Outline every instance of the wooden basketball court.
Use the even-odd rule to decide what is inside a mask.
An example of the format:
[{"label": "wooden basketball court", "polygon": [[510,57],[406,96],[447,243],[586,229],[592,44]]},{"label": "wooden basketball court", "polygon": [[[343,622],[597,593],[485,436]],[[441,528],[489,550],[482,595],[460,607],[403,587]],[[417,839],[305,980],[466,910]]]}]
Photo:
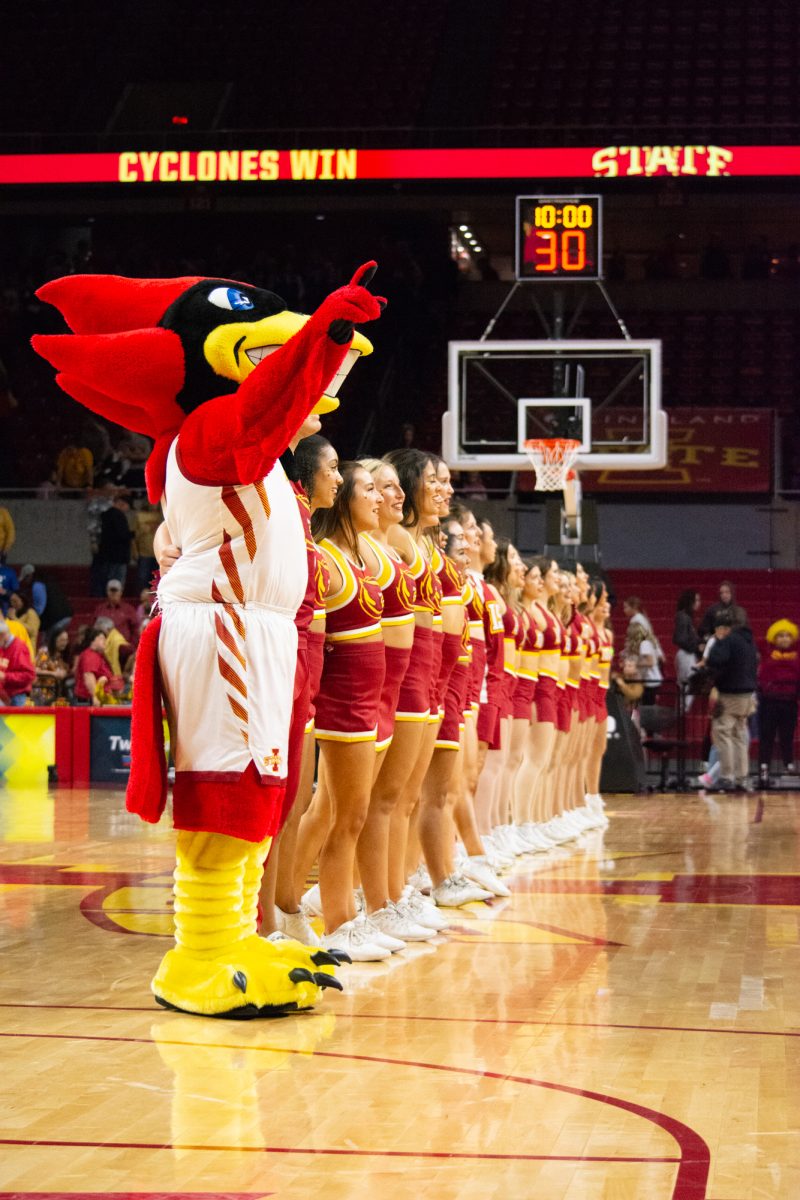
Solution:
[{"label": "wooden basketball court", "polygon": [[524,859],[511,878],[512,899],[460,910],[441,945],[414,947],[389,962],[344,968],[345,994],[327,994],[318,1011],[277,1020],[241,1023],[184,1017],[157,1009],[147,986],[170,933],[172,833],[126,816],[119,792],[4,792],[0,798],[0,900],[2,911],[0,1198],[101,1197],[302,1198],[480,1200],[794,1200],[800,1195],[800,873],[798,869],[799,793],[704,800],[693,795],[611,798],[609,831],[562,858]]}]

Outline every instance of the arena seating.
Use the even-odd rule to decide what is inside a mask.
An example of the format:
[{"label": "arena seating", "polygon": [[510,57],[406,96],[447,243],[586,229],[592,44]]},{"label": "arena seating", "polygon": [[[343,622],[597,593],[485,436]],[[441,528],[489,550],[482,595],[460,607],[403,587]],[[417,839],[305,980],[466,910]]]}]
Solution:
[{"label": "arena seating", "polygon": [[[161,84],[181,61],[186,79],[217,85],[224,100],[208,123],[216,129],[346,129],[357,144],[362,130],[397,141],[420,129],[441,142],[467,132],[474,141],[490,131],[494,140],[518,141],[524,129],[531,140],[581,143],[595,133],[613,143],[616,130],[703,131],[706,139],[764,141],[786,141],[786,128],[800,123],[800,96],[795,84],[800,66],[800,22],[796,5],[754,5],[743,0],[699,10],[688,0],[650,7],[626,0],[547,8],[521,0],[496,0],[487,24],[484,6],[417,0],[386,0],[378,7],[340,0],[335,21],[310,20],[308,6],[279,0],[267,8],[241,0],[210,8],[179,0],[168,6],[123,0],[113,5],[77,0],[54,21],[48,0],[28,0],[5,33],[3,86],[10,101],[0,107],[0,134],[38,130],[54,135],[113,133],[127,84]],[[63,86],[55,91],[38,62],[57,62]],[[90,34],[99,23],[111,54],[96,56]],[[331,62],[339,68],[336,103],[331,105],[328,90]],[[158,103],[154,95],[152,130],[158,129]],[[549,50],[533,64],[532,47]],[[163,113],[165,133],[171,114]]]},{"label": "arena seating", "polygon": [[727,577],[734,585],[737,601],[746,609],[756,641],[761,641],[769,625],[779,617],[787,616],[794,620],[800,618],[800,577],[797,572],[787,570],[726,572],[718,570],[614,570],[610,576],[617,602],[613,622],[618,639],[623,637],[626,623],[621,611],[622,601],[629,595],[639,595],[665,652],[667,660],[666,675],[673,675],[672,660],[674,656],[672,632],[677,601],[683,590],[694,589],[700,593],[702,604],[701,613],[718,599],[718,588],[721,580]]}]

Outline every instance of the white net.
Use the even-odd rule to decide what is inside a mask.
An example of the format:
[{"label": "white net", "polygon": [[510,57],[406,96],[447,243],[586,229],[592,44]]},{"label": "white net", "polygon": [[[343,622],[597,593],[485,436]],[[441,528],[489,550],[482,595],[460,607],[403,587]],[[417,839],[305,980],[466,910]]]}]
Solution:
[{"label": "white net", "polygon": [[560,439],[529,439],[523,445],[536,475],[536,489],[540,491],[558,491],[563,490],[580,449],[581,444],[578,440],[558,438]]}]

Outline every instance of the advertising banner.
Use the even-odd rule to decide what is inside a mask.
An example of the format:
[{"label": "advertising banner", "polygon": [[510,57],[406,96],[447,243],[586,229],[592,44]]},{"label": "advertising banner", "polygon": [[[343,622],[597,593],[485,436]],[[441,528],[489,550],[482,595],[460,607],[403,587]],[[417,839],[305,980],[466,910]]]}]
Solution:
[{"label": "advertising banner", "polygon": [[127,782],[130,767],[130,730],[131,720],[129,715],[103,715],[94,716],[91,721],[90,766],[92,782]]},{"label": "advertising banner", "polygon": [[[773,410],[736,408],[726,409],[685,407],[669,409],[669,462],[664,469],[652,471],[581,471],[581,482],[587,493],[633,491],[640,494],[657,493],[769,493],[772,487]],[[628,433],[634,438],[641,427],[641,414],[619,409],[610,408],[592,415],[594,441],[602,439],[603,431],[617,439]]]},{"label": "advertising banner", "polygon": [[0,784],[10,787],[40,785],[48,781],[48,767],[55,763],[55,737],[56,719],[54,713],[27,712],[24,708],[0,713]]}]

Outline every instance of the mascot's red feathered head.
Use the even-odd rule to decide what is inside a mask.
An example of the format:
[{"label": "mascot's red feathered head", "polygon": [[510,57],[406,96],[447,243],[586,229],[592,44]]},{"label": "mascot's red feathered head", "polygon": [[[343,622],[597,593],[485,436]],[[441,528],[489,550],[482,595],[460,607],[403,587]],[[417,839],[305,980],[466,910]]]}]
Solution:
[{"label": "mascot's red feathered head", "polygon": [[[60,310],[73,335],[35,335],[32,347],[58,370],[56,380],[62,390],[91,410],[128,429],[154,438],[159,467],[148,475],[151,499],[158,500],[161,459],[189,414],[210,400],[235,393],[261,362],[283,346],[310,321],[306,315],[288,310],[284,301],[272,292],[229,280],[192,277],[158,280],[80,274],[55,280],[39,289],[36,296]],[[338,407],[337,391],[356,359],[372,352],[372,344],[361,334],[355,331],[345,356],[322,393],[314,411],[327,413]]]}]

